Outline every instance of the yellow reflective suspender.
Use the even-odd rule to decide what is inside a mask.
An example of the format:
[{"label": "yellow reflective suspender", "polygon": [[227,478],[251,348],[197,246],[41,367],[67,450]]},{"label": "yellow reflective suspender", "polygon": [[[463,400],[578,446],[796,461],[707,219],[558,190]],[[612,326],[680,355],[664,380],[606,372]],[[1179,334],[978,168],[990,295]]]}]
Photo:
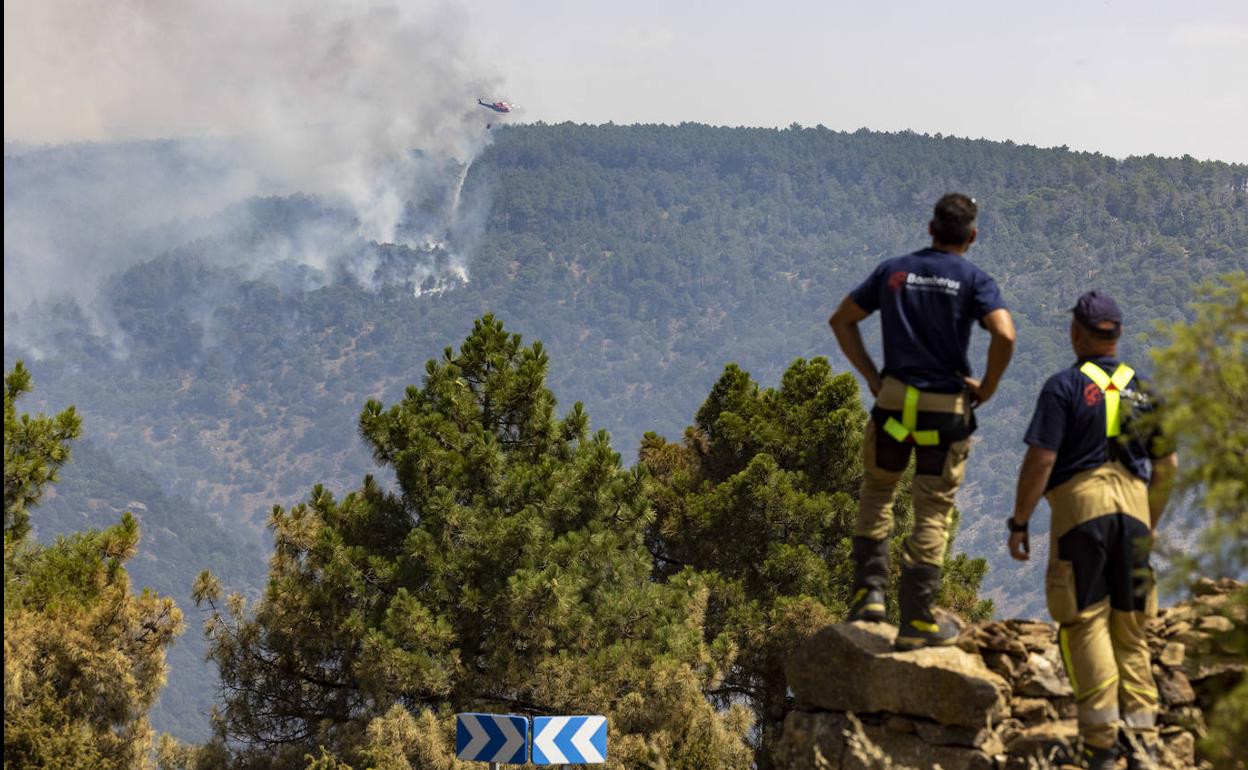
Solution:
[{"label": "yellow reflective suspender", "polygon": [[1136,374],[1131,367],[1120,363],[1111,376],[1093,362],[1087,360],[1079,370],[1092,380],[1103,393],[1106,413],[1106,435],[1111,438],[1119,436],[1121,431],[1120,418],[1120,400],[1121,392]]},{"label": "yellow reflective suspender", "polygon": [[898,442],[904,442],[912,438],[914,443],[921,446],[931,446],[939,444],[939,432],[935,430],[916,430],[917,424],[917,408],[920,392],[917,388],[907,385],[903,404],[902,419],[899,423],[894,417],[889,417],[883,425],[884,431]]}]

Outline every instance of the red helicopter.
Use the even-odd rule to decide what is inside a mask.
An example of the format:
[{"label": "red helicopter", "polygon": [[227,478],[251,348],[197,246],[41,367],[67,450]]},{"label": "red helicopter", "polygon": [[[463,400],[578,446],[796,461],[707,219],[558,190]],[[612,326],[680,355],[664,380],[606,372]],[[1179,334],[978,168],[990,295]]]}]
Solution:
[{"label": "red helicopter", "polygon": [[480,98],[479,97],[478,102],[479,105],[492,110],[498,113],[503,114],[511,112],[514,105],[504,101],[499,101],[491,103],[487,102]]}]

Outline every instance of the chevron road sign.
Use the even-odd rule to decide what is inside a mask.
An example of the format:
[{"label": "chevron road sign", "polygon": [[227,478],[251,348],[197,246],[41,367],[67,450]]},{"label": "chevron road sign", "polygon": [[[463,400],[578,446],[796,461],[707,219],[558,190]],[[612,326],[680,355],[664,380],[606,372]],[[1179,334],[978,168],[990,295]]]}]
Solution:
[{"label": "chevron road sign", "polygon": [[604,763],[607,755],[607,721],[605,716],[557,716],[553,717],[535,717],[533,721],[533,736],[531,762],[539,765]]},{"label": "chevron road sign", "polygon": [[456,736],[456,757],[462,760],[477,761],[506,764],[523,764],[527,762],[528,746],[528,718],[523,716],[476,713],[457,713]]}]

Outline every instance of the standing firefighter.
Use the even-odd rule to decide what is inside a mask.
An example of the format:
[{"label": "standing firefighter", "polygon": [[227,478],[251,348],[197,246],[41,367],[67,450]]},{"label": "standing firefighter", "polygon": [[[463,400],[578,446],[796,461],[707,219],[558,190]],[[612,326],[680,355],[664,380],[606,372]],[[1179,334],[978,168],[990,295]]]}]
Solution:
[{"label": "standing firefighter", "polygon": [[[913,452],[916,464],[913,488],[914,528],[903,547],[899,603],[902,623],[895,643],[899,650],[952,643],[957,631],[934,616],[955,494],[962,480],[975,422],[972,407],[992,397],[1014,351],[1014,326],[995,281],[963,256],[977,237],[975,201],[964,195],[951,192],[937,201],[929,227],[932,247],[884,261],[844,299],[829,322],[846,357],[865,379],[876,401],[864,437],[864,470],[853,548],[855,567],[851,620],[884,620],[884,593],[888,580],[888,552],[894,494]],[[967,353],[972,327],[977,322],[992,334],[983,381],[973,379]],[[865,347],[857,324],[879,309],[883,334],[884,366],[881,374]]]},{"label": "standing firefighter", "polygon": [[1087,292],[1074,307],[1070,336],[1077,363],[1049,378],[1042,389],[1025,440],[1029,447],[1020,470],[1014,512],[1009,521],[1009,553],[1019,561],[1029,558],[1028,520],[1042,495],[1048,499],[1052,515],[1050,553],[1046,576],[1046,597],[1050,613],[1059,626],[1060,649],[1076,698],[1085,767],[1114,768],[1120,718],[1129,748],[1129,768],[1151,767],[1156,750],[1156,716],[1158,699],[1144,629],[1145,618],[1155,610],[1156,594],[1149,559],[1152,537],[1168,497],[1177,462],[1175,453],[1161,449],[1158,434],[1144,435],[1137,418],[1151,409],[1147,388],[1130,366],[1117,360],[1117,340],[1122,330],[1122,315],[1116,303],[1104,293]]}]

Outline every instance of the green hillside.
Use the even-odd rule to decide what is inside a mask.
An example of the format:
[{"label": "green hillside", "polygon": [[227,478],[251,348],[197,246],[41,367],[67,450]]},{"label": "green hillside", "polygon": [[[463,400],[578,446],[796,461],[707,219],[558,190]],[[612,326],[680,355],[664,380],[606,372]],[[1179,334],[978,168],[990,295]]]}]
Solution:
[{"label": "green hillside", "polygon": [[[1128,315],[1124,357],[1146,370],[1153,321],[1182,318],[1192,283],[1248,264],[1248,166],[1151,157],[1119,160],[1095,154],[916,134],[664,126],[538,125],[504,129],[471,168],[463,196],[488,214],[481,232],[460,238],[471,251],[468,283],[443,293],[415,296],[411,285],[369,290],[353,279],[307,280],[307,269],[277,264],[261,276],[237,266],[237,258],[334,215],[319,202],[299,197],[247,202],[246,215],[159,230],[162,255],[113,276],[103,294],[104,312],[117,326],[106,335],[89,321],[99,310],[47,305],[6,323],[5,366],[24,354],[39,384],[39,403],[78,405],[95,449],[75,456],[105,486],[112,467],[139,473],[150,492],[70,491],[72,466],[64,473],[62,519],[101,499],[113,510],[135,499],[180,513],[166,524],[143,523],[152,569],[140,558],[131,569],[136,581],[183,598],[200,564],[239,581],[261,575],[265,516],[273,504],[299,501],[321,480],[336,492],[355,487],[374,464],[356,433],[359,411],[370,396],[392,404],[423,377],[424,362],[462,339],[476,316],[492,311],[528,341],[541,340],[550,356],[550,383],[564,410],[578,399],[631,464],[646,430],[677,439],[728,362],[737,362],[762,385],[774,385],[794,358],[823,355],[844,370],[825,321],[839,300],[879,259],[923,246],[931,203],[946,190],[974,194],[982,210],[981,240],[968,256],[998,278],[1019,327],[1018,355],[996,397],[980,411],[981,439],[969,466],[958,549],[991,562],[983,591],[1003,614],[1043,614],[1037,558],[1026,571],[1007,564],[1001,519],[1010,508],[1024,427],[1040,382],[1069,359],[1066,310],[1081,291],[1094,287],[1114,293]],[[74,169],[56,149],[23,154],[13,183],[6,157],[6,205]],[[383,265],[424,257],[393,247],[354,246]],[[169,714],[156,727],[194,734]],[[982,338],[972,360],[982,366]]]},{"label": "green hillside", "polygon": [[152,475],[117,463],[108,453],[88,440],[74,445],[72,460],[61,473],[60,480],[38,507],[34,517],[40,539],[110,526],[127,510],[133,513],[142,530],[139,552],[128,568],[134,585],[154,589],[161,595],[174,598],[183,610],[187,628],[167,653],[171,673],[151,716],[157,728],[190,739],[206,739],[209,731],[208,716],[213,703],[215,674],[206,660],[207,647],[200,629],[202,619],[191,598],[191,586],[199,571],[210,568],[236,590],[254,591],[263,579],[265,550],[253,537],[241,537],[195,504],[166,492]]}]

